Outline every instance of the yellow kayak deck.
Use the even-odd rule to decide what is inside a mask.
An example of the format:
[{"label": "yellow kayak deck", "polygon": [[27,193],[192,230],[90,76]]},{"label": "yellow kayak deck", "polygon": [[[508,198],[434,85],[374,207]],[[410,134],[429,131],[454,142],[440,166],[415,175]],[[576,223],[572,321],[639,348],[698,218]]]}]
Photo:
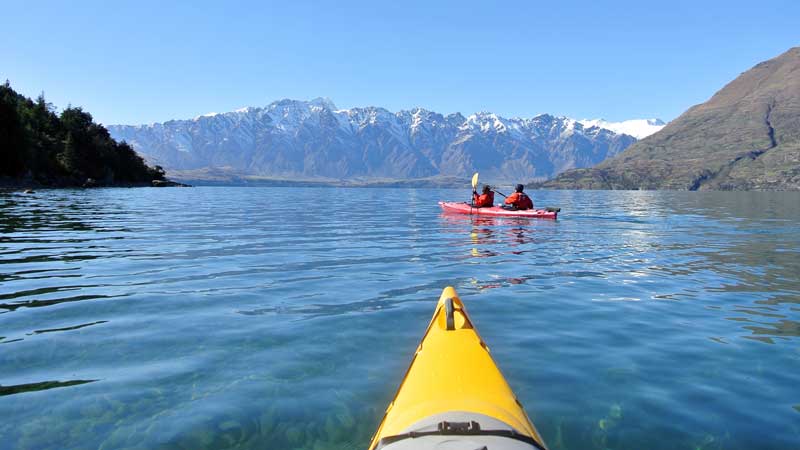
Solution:
[{"label": "yellow kayak deck", "polygon": [[[462,435],[471,442],[482,436],[504,437],[520,441],[508,448],[521,448],[516,445],[527,442],[530,448],[545,448],[538,433],[490,355],[489,349],[478,334],[455,290],[447,286],[441,295],[430,323],[394,399],[389,405],[369,448],[375,450],[402,439],[446,435],[450,442]],[[437,420],[448,417],[469,418],[467,422],[450,422],[443,420],[432,428],[430,419]],[[497,423],[504,423],[503,430],[498,430]]]}]

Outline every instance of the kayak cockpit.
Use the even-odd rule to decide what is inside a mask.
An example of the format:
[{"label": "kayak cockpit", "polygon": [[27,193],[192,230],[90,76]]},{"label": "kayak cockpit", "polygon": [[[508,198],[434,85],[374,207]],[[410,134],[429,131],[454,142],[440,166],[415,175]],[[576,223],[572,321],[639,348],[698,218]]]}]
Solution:
[{"label": "kayak cockpit", "polygon": [[377,444],[375,450],[439,450],[450,447],[446,443],[451,443],[461,449],[478,449],[485,448],[495,450],[547,450],[537,440],[514,429],[506,423],[486,415],[461,411],[454,411],[431,416],[423,419],[411,426],[402,433],[397,435],[383,437]]}]

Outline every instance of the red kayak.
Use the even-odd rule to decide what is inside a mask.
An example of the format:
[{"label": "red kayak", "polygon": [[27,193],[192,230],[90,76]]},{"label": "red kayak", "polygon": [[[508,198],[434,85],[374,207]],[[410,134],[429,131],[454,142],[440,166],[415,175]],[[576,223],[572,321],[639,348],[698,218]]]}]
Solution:
[{"label": "red kayak", "polygon": [[557,219],[558,212],[541,209],[521,210],[507,210],[499,206],[476,208],[465,202],[438,202],[444,212],[453,213],[488,216],[509,217],[520,217],[550,219]]}]

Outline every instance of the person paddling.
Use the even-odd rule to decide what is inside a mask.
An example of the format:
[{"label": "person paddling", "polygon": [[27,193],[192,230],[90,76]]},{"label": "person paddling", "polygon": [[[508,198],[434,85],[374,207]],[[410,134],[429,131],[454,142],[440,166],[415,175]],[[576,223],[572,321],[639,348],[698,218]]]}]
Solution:
[{"label": "person paddling", "polygon": [[473,189],[473,206],[478,208],[483,207],[492,207],[494,203],[494,193],[488,185],[484,185],[482,190],[482,194],[480,195]]},{"label": "person paddling", "polygon": [[514,209],[519,210],[533,209],[533,203],[531,199],[528,195],[523,192],[524,188],[523,184],[517,184],[515,188],[515,192],[511,195],[507,196],[504,202],[506,206],[510,206]]}]

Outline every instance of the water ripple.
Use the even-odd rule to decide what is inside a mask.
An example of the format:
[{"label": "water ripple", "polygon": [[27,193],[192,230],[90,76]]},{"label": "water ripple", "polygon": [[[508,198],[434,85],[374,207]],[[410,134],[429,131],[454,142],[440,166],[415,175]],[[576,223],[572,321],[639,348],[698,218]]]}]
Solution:
[{"label": "water ripple", "polygon": [[563,207],[558,222],[442,215],[435,201],[464,196],[461,190],[199,188],[155,189],[41,190],[32,195],[0,191],[0,415],[0,448],[129,448],[134,447],[324,449],[364,448],[404,372],[443,285],[455,285],[503,371],[552,449],[779,449],[800,447],[798,384],[800,380],[800,197],[795,193],[533,192],[537,204]]}]

